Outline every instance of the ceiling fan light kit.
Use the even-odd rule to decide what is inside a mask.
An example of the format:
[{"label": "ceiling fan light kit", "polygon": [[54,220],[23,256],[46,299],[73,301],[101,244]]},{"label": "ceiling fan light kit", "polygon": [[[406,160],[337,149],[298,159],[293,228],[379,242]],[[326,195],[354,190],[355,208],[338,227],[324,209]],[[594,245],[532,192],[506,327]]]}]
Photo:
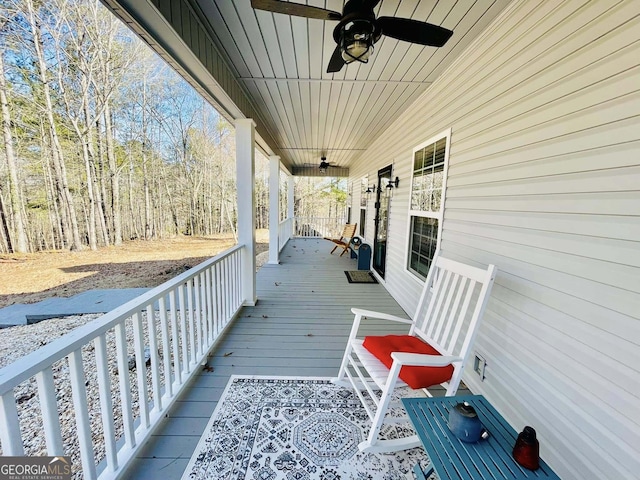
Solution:
[{"label": "ceiling fan light kit", "polygon": [[374,29],[371,23],[367,21],[357,20],[350,21],[340,29],[336,28],[339,38],[337,42],[340,46],[342,58],[347,65],[355,60],[366,64],[374,48],[373,43],[376,41],[374,35]]},{"label": "ceiling fan light kit", "polygon": [[343,49],[342,56],[346,64],[356,61],[359,61],[363,63],[367,63],[371,53],[373,52],[373,46],[368,45],[367,42],[355,41]]},{"label": "ceiling fan light kit", "polygon": [[367,63],[373,51],[373,45],[384,35],[407,42],[436,47],[442,47],[452,35],[452,31],[442,27],[418,20],[392,17],[382,17],[376,18],[374,11],[380,0],[348,0],[344,5],[342,13],[311,6],[279,0],[251,0],[252,8],[278,13],[317,19],[339,21],[333,32],[333,36],[337,45],[328,64],[327,73],[334,73],[340,71],[344,65],[357,61],[363,63]]}]

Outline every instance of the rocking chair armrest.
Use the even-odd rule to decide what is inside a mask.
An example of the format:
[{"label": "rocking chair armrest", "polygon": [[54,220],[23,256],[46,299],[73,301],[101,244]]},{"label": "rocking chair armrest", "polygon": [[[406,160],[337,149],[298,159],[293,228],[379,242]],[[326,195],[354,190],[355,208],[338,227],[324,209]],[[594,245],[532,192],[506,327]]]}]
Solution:
[{"label": "rocking chair armrest", "polygon": [[402,365],[413,366],[423,366],[440,367],[450,365],[451,363],[463,361],[463,357],[453,356],[446,356],[415,353],[397,352],[392,352],[391,357],[393,360],[398,362]]},{"label": "rocking chair armrest", "polygon": [[358,308],[352,308],[351,310],[355,315],[359,315],[363,317],[374,318],[380,319],[402,323],[409,324],[413,324],[412,320],[399,317],[393,315],[380,312],[371,311]]}]

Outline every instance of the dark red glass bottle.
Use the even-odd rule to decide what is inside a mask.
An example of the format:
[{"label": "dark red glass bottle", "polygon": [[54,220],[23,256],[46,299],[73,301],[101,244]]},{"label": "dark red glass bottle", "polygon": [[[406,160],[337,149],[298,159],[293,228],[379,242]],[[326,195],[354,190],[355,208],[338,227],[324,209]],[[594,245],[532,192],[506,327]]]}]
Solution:
[{"label": "dark red glass bottle", "polygon": [[526,426],[518,436],[512,454],[517,463],[530,470],[535,470],[539,468],[539,443],[537,439],[535,430],[531,426]]}]

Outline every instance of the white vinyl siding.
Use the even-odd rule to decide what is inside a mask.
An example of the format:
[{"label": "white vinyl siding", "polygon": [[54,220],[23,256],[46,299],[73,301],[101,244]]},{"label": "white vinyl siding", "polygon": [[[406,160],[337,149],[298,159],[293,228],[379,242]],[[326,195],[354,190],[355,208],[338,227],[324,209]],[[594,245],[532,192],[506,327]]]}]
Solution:
[{"label": "white vinyl siding", "polygon": [[487,360],[486,380],[482,383],[469,367],[464,378],[473,392],[485,394],[516,430],[531,424],[539,434],[542,456],[563,479],[633,479],[640,470],[640,415],[640,243],[640,2],[607,0],[525,1],[513,2],[460,57],[385,133],[377,138],[352,169],[352,174],[363,177],[394,158],[400,185],[392,197],[386,286],[408,313],[414,309],[421,288],[406,268],[409,225],[411,162],[413,146],[451,126],[449,168],[441,245],[443,255],[477,265],[497,264],[499,271],[475,348]]}]

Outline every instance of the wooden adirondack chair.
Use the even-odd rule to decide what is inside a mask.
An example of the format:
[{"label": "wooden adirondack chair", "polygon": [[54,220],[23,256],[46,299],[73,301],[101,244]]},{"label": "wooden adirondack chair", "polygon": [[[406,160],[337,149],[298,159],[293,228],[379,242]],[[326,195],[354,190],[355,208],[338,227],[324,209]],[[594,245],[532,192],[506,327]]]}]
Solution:
[{"label": "wooden adirondack chair", "polygon": [[357,228],[357,224],[346,224],[340,238],[336,239],[328,238],[324,238],[337,244],[336,245],[330,252],[332,255],[334,251],[340,247],[343,249],[340,255],[341,256],[349,250],[351,240],[354,236]]},{"label": "wooden adirondack chair", "polygon": [[[358,446],[362,452],[389,452],[413,448],[421,444],[416,435],[404,438],[389,440],[379,440],[378,435],[384,423],[399,423],[390,418],[385,421],[394,388],[405,386],[416,389],[425,389],[425,393],[431,396],[427,389],[432,386],[441,385],[446,388],[446,396],[455,395],[495,278],[497,268],[490,264],[486,270],[443,258],[436,253],[422,292],[414,317],[411,321],[388,314],[353,308],[354,321],[338,376],[332,382],[343,385],[353,387],[373,423],[367,439]],[[357,338],[360,322],[368,318],[374,318],[407,324],[409,328],[408,335]],[[374,402],[367,403],[366,396]]]}]

